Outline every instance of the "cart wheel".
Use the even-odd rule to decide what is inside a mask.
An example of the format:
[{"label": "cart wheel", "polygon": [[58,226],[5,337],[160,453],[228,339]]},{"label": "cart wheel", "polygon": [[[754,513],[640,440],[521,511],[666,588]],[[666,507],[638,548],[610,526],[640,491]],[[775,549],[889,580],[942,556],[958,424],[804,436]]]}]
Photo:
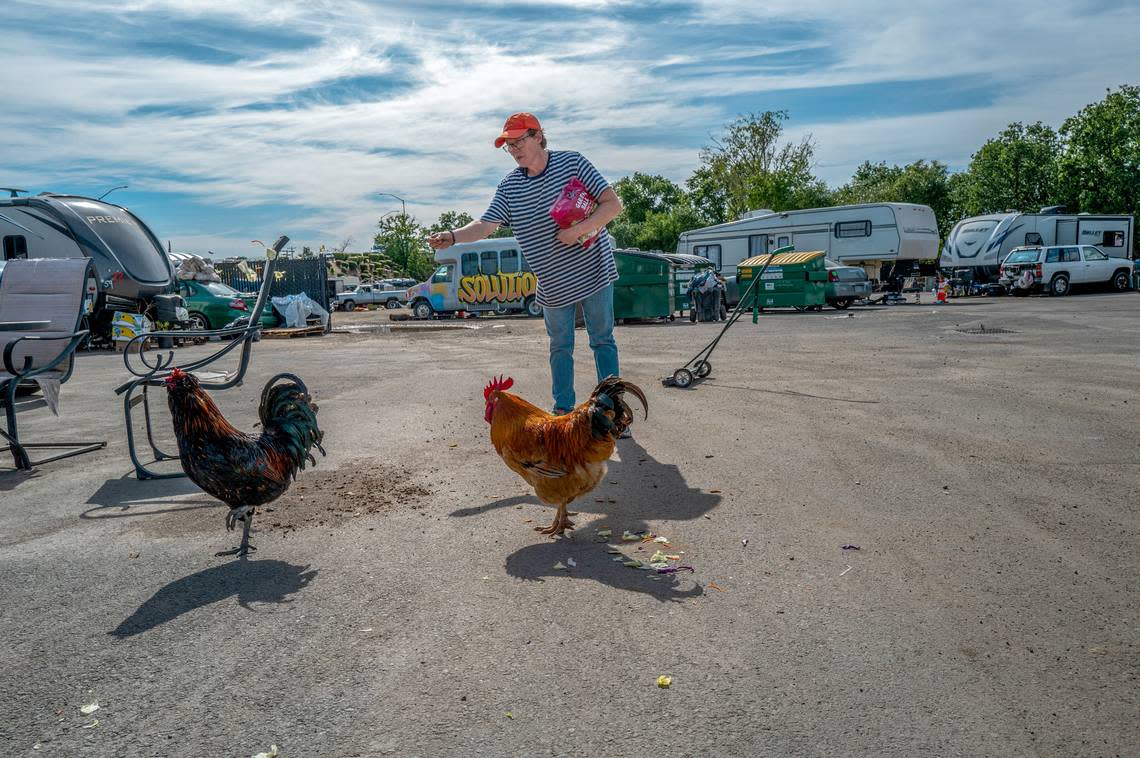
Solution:
[{"label": "cart wheel", "polygon": [[701,361],[696,367],[695,373],[698,378],[706,378],[711,372],[711,363],[707,361]]},{"label": "cart wheel", "polygon": [[682,388],[687,388],[693,383],[693,376],[692,372],[685,368],[680,368],[675,371],[673,375],[673,380],[676,386]]}]

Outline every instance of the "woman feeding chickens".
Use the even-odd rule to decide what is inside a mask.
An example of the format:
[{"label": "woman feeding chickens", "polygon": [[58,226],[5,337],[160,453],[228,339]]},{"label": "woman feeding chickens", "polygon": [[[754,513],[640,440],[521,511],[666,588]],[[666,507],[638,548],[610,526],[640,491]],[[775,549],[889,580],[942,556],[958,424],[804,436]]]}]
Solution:
[{"label": "woman feeding chickens", "polygon": [[[501,180],[489,207],[480,219],[460,228],[430,235],[429,244],[439,250],[460,242],[474,242],[490,236],[501,225],[509,225],[537,279],[536,299],[542,307],[549,343],[554,414],[566,414],[576,406],[573,373],[575,307],[581,305],[599,382],[619,373],[618,349],[613,334],[613,289],[618,276],[611,241],[604,227],[622,212],[622,202],[597,169],[579,152],[547,150],[547,139],[536,116],[523,112],[510,115],[494,144],[513,157],[518,166]],[[592,212],[563,229],[550,213],[573,179],[578,179],[590,196]]]}]

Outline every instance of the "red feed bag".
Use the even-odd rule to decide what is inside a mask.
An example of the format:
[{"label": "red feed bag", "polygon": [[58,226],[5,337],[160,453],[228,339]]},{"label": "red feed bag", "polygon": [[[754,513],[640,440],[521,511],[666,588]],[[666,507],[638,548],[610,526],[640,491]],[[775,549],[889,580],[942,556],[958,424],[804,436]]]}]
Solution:
[{"label": "red feed bag", "polygon": [[[550,214],[560,229],[565,229],[587,218],[597,206],[597,202],[590,194],[585,186],[578,178],[574,176],[563,189],[561,195],[551,208]],[[578,243],[584,248],[589,248],[600,235],[600,230],[591,235],[584,235],[578,239]]]}]

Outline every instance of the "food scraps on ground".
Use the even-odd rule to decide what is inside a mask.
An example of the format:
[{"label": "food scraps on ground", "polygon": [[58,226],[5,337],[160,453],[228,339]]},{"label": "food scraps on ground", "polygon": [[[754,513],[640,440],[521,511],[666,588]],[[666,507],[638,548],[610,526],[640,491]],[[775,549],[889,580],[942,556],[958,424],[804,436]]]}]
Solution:
[{"label": "food scraps on ground", "polygon": [[657,686],[662,689],[669,688],[672,683],[672,677],[664,675],[660,675],[657,680]]},{"label": "food scraps on ground", "polygon": [[82,715],[89,715],[100,709],[98,702],[94,702],[83,706],[79,709]]},{"label": "food scraps on ground", "polygon": [[573,567],[572,568],[577,566],[577,562],[572,558],[568,558],[566,559],[566,563],[569,567]]},{"label": "food scraps on ground", "polygon": [[711,581],[706,585],[710,588],[716,590],[720,592],[725,592],[726,590],[722,588],[712,581]]},{"label": "food scraps on ground", "polygon": [[659,574],[673,574],[683,572],[695,573],[695,569],[690,566],[661,566],[656,568],[656,572]]},{"label": "food scraps on ground", "polygon": [[561,562],[557,562],[552,568],[555,570],[568,570],[568,566]]},{"label": "food scraps on ground", "polygon": [[861,550],[860,546],[853,544],[845,544],[841,546],[841,549],[846,550]]}]

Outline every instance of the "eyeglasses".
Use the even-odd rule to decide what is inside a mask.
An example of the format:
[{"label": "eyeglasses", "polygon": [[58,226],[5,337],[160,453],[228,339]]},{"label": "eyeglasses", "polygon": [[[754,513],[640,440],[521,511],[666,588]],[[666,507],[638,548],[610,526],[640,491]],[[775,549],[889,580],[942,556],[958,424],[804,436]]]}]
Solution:
[{"label": "eyeglasses", "polygon": [[508,153],[512,150],[521,149],[523,143],[528,139],[535,136],[533,132],[528,134],[514,141],[506,141],[502,147],[503,151]]}]

